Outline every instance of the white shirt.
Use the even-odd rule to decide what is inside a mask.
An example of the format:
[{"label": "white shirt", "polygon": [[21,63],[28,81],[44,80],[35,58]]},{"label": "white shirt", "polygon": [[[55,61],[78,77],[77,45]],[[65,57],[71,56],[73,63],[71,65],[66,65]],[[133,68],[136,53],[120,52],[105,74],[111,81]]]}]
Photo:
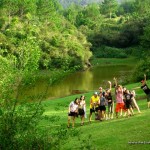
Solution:
[{"label": "white shirt", "polygon": [[75,112],[78,108],[78,104],[74,103],[74,101],[73,101],[69,104],[70,110],[70,112]]}]

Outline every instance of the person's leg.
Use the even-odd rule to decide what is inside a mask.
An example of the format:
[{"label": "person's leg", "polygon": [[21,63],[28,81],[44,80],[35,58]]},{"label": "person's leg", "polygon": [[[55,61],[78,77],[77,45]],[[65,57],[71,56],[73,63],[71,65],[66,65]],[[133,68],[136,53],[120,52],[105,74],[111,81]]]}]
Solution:
[{"label": "person's leg", "polygon": [[111,112],[111,106],[112,105],[108,104],[108,119],[112,118],[111,117],[111,114],[110,116]]},{"label": "person's leg", "polygon": [[72,126],[74,129],[75,120],[75,116],[72,116]]},{"label": "person's leg", "polygon": [[150,94],[148,94],[147,97],[147,107],[150,108]]},{"label": "person's leg", "polygon": [[101,113],[102,121],[104,118],[104,111],[102,109]]},{"label": "person's leg", "polygon": [[130,115],[130,112],[128,107],[127,109],[127,117],[131,116]]},{"label": "person's leg", "polygon": [[100,110],[98,108],[98,118],[96,119],[100,120]]},{"label": "person's leg", "polygon": [[120,116],[122,116],[122,107],[120,110]]},{"label": "person's leg", "polygon": [[84,123],[84,115],[82,115],[81,118],[81,125],[85,124]]},{"label": "person's leg", "polygon": [[134,112],[132,107],[130,105],[130,109],[129,110],[132,115],[134,115]]},{"label": "person's leg", "polygon": [[110,109],[110,119],[113,119],[113,104],[111,104]]},{"label": "person's leg", "polygon": [[92,111],[90,110],[89,118],[89,122],[91,122],[92,116]]},{"label": "person's leg", "polygon": [[118,102],[116,105],[116,111],[115,109],[116,114],[116,118],[118,118],[118,113],[120,110],[120,104]]},{"label": "person's leg", "polygon": [[141,112],[137,103],[135,99],[136,98],[133,98],[133,102],[135,106],[139,113],[141,113]]},{"label": "person's leg", "polygon": [[124,118],[127,114],[127,109],[124,114]]},{"label": "person's leg", "polygon": [[104,111],[104,116],[105,120],[108,120],[108,117],[106,111]]},{"label": "person's leg", "polygon": [[103,118],[102,114],[102,110],[100,110],[100,121],[102,121],[102,116]]},{"label": "person's leg", "polygon": [[68,116],[68,127],[69,129],[70,125],[71,116]]}]

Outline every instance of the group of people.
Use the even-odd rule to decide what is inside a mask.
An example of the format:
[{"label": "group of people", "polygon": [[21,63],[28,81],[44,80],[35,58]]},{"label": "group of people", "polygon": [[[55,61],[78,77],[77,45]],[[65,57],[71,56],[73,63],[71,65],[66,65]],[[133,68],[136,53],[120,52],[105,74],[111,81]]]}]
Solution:
[{"label": "group of people", "polygon": [[[147,96],[148,108],[150,108],[150,90],[147,85],[146,82],[146,75],[144,75],[144,80],[141,81],[141,87],[137,87],[130,91],[124,87],[120,85],[118,85],[116,77],[115,79],[114,77],[115,96],[116,106],[115,104],[114,106],[114,102],[112,95],[112,83],[109,81],[108,80],[109,88],[105,90],[104,91],[102,87],[99,87],[99,92],[94,92],[90,100],[90,106],[89,123],[91,123],[92,119],[92,115],[94,112],[95,116],[95,120],[99,120],[100,121],[104,120],[113,119],[114,115],[114,107],[115,106],[115,110],[116,118],[118,118],[120,112],[120,116],[126,116],[127,117],[134,115],[134,113],[133,109],[136,108],[139,114],[141,112],[136,102],[135,97],[135,89],[141,88],[145,92]],[[69,104],[68,117],[68,129],[70,126],[70,122],[72,119],[72,127],[74,127],[75,122],[75,118],[78,117],[78,114],[81,118],[81,125],[84,125],[84,119],[87,118],[86,113],[86,104],[85,97],[83,94],[80,98],[80,99],[77,98]],[[108,111],[106,113],[106,107]],[[123,111],[124,111],[124,115],[123,115]]]}]

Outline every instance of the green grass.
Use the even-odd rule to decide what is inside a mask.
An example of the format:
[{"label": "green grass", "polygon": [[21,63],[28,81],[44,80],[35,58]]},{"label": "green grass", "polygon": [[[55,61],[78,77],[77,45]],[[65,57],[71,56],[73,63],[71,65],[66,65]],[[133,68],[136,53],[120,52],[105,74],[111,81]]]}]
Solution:
[{"label": "green grass", "polygon": [[103,65],[101,66],[106,65],[131,65],[136,64],[134,63],[138,61],[137,58],[131,57],[127,58],[93,58],[91,62],[91,64],[95,66],[98,65]]},{"label": "green grass", "polygon": [[[80,126],[80,118],[76,118],[75,128],[73,129],[71,128],[67,129],[67,117],[68,107],[69,103],[77,97],[80,97],[81,93],[80,95],[74,95],[66,97],[53,100],[48,100],[43,102],[45,109],[45,113],[43,114],[56,119],[55,121],[45,120],[40,122],[40,127],[48,128],[46,129],[49,130],[57,131],[59,126],[62,125],[70,135],[70,137],[66,138],[64,143],[60,146],[62,150],[83,149],[112,150],[116,150],[120,149],[125,150],[127,149],[130,150],[134,149],[139,150],[145,150],[149,149],[150,145],[150,144],[130,144],[127,142],[150,142],[150,116],[149,118],[150,113],[150,109],[147,109],[147,103],[145,99],[138,100],[137,102],[139,106],[142,113],[138,114],[137,110],[134,110],[135,114],[135,115],[128,118],[123,117],[119,117],[118,119],[114,118],[113,120],[109,120],[100,122],[94,120],[94,113],[93,116],[93,120],[91,124],[88,123],[88,119],[85,120],[85,124],[84,126]],[[92,93],[83,93],[86,97],[87,111],[87,116],[89,113],[89,104],[90,98],[92,95]],[[138,90],[137,91],[137,97],[140,96],[145,96],[144,92],[140,89]],[[140,85],[137,83],[134,84],[132,84],[125,86],[129,89]],[[57,117],[59,117],[58,121]]]}]

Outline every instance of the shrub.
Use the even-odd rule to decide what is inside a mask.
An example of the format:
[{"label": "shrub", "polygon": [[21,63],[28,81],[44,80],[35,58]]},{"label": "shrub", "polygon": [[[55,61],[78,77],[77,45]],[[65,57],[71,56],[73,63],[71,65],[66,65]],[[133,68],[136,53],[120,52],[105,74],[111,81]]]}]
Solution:
[{"label": "shrub", "polygon": [[150,76],[150,59],[146,58],[145,59],[140,61],[135,68],[135,69],[132,76],[132,80],[136,82],[142,80],[143,78],[143,74],[146,74],[148,79]]},{"label": "shrub", "polygon": [[96,57],[101,58],[127,58],[127,55],[124,50],[116,48],[109,47],[105,46],[102,47],[98,48],[100,49],[95,49],[97,50],[93,52]]}]

